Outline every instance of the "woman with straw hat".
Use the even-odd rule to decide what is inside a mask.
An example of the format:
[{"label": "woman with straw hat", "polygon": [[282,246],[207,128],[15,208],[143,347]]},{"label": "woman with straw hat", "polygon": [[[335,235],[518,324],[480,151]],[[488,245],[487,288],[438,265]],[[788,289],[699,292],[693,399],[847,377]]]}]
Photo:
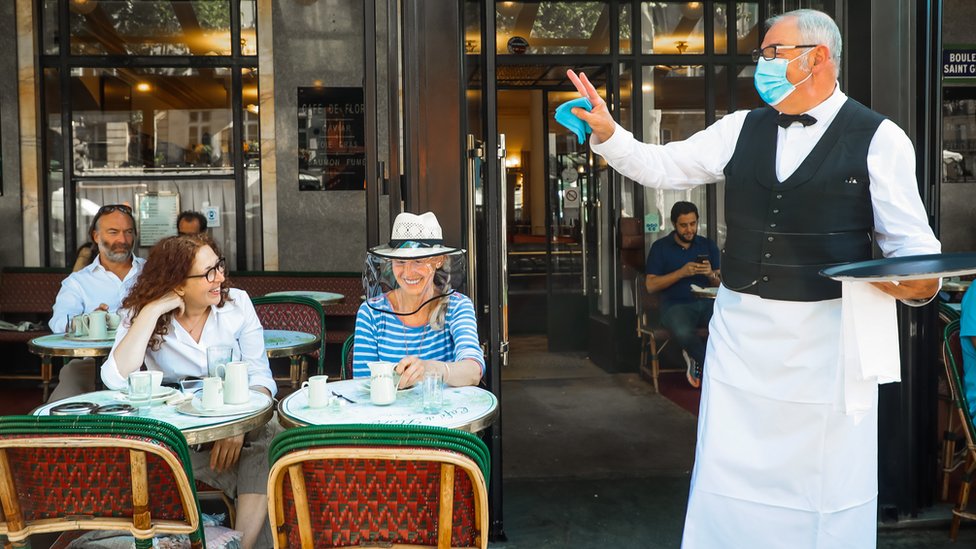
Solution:
[{"label": "woman with straw hat", "polygon": [[360,308],[357,316],[353,356],[353,377],[369,377],[368,362],[385,361],[397,363],[396,372],[401,375],[400,388],[410,387],[420,381],[427,371],[441,373],[446,384],[456,386],[477,384],[484,373],[485,365],[479,341],[474,310],[471,300],[456,290],[465,280],[465,251],[443,245],[442,231],[434,214],[429,212],[420,215],[404,212],[395,218],[390,243],[368,250],[364,273],[364,287],[367,298]]}]

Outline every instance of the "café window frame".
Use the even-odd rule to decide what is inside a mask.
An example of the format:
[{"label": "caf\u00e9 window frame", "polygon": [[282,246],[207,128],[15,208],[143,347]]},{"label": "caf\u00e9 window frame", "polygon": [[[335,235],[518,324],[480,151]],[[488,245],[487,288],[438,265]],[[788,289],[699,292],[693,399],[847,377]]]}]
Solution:
[{"label": "caf\u00e9 window frame", "polygon": [[[229,27],[210,31],[209,37],[225,45],[212,52],[191,51],[185,55],[153,54],[132,55],[116,43],[112,52],[93,55],[80,55],[72,52],[72,39],[78,35],[78,18],[93,16],[80,10],[72,0],[42,0],[34,3],[35,19],[40,27],[37,33],[40,72],[39,89],[41,100],[41,143],[43,163],[40,235],[45,266],[70,266],[77,246],[86,241],[85,212],[79,192],[79,183],[91,188],[100,185],[132,189],[130,193],[178,188],[196,185],[198,189],[225,197],[223,204],[233,204],[233,212],[224,211],[227,232],[222,240],[235,269],[260,269],[263,264],[261,234],[260,156],[247,145],[261,142],[254,136],[257,120],[247,112],[256,110],[258,55],[257,0],[224,0],[220,2],[159,2],[159,7],[178,11],[180,22],[195,14],[200,16],[195,26],[207,31],[206,10],[227,10],[214,17]],[[73,104],[72,85],[78,85],[79,75],[99,72],[106,73],[210,74],[226,81],[227,112],[222,124],[225,131],[222,168],[199,170],[154,170],[158,163],[151,158],[144,158],[143,169],[117,170],[113,173],[86,172],[76,169],[75,134],[77,108]],[[104,4],[132,8],[135,4],[130,0],[105,0]],[[193,94],[185,93],[186,109],[193,109]],[[200,142],[195,153],[207,156],[207,144]],[[203,130],[208,115],[198,115],[198,130]],[[159,144],[154,141],[149,147],[156,157]],[[221,145],[215,136],[210,152]],[[99,89],[93,96],[103,99],[105,92]],[[245,100],[244,91],[256,98]],[[188,44],[191,31],[184,31]],[[60,184],[60,197],[53,196]],[[92,2],[96,11],[99,3]],[[140,7],[151,2],[140,2]]]}]

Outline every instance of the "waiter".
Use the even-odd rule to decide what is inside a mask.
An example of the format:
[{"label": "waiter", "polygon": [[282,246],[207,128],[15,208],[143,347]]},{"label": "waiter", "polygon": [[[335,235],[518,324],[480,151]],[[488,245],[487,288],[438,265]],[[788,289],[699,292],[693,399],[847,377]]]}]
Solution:
[{"label": "waiter", "polygon": [[[841,345],[841,284],[817,275],[824,266],[870,259],[876,242],[886,257],[940,253],[940,244],[933,236],[917,191],[914,150],[906,134],[892,122],[845,96],[836,83],[843,41],[832,18],[814,10],[796,10],[773,18],[756,57],[755,86],[768,107],[732,113],[686,140],[662,146],[643,144],[614,122],[606,106],[584,74],[568,73],[581,94],[592,102],[592,112],[576,107],[572,112],[592,127],[591,147],[622,174],[646,186],[681,190],[725,180],[728,233],[722,260],[723,279],[710,325],[695,463],[683,536],[684,549],[721,548],[862,549],[876,547],[877,501],[877,384],[870,385],[868,409],[858,414],[845,413]],[[880,290],[911,305],[923,305],[937,293],[939,280],[875,283]]]}]

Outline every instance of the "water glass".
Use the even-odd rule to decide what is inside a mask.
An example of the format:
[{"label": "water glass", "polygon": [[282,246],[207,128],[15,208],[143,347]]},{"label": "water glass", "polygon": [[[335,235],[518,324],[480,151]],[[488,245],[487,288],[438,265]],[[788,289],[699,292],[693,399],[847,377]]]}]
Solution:
[{"label": "water glass", "polygon": [[153,389],[153,384],[152,373],[147,371],[137,371],[129,374],[128,379],[128,396],[130,404],[141,411],[150,405]]},{"label": "water glass", "polygon": [[208,368],[207,377],[222,377],[218,371],[218,366],[222,366],[232,361],[233,357],[233,347],[229,345],[215,345],[207,347],[207,366]]},{"label": "water glass", "polygon": [[444,401],[443,380],[443,376],[440,372],[430,371],[426,371],[421,381],[421,391],[423,412],[428,413],[437,413],[442,410]]}]

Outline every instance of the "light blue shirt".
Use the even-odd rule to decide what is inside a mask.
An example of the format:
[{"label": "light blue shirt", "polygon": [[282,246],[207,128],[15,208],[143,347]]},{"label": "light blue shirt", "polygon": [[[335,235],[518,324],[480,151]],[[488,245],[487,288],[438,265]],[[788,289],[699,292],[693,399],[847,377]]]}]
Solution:
[{"label": "light blue shirt", "polygon": [[972,414],[976,417],[976,349],[973,344],[972,338],[976,335],[976,290],[972,289],[976,286],[972,284],[963,297],[961,309],[960,334],[960,343],[963,356],[964,385],[966,397]]},{"label": "light blue shirt", "polygon": [[124,298],[135,283],[145,263],[145,259],[133,256],[132,267],[122,280],[102,265],[100,253],[91,264],[80,270],[69,275],[62,283],[53,308],[53,315],[48,325],[53,333],[63,333],[66,329],[69,317],[94,311],[100,304],[106,304],[110,312],[119,309]]},{"label": "light blue shirt", "polygon": [[[470,299],[459,293],[453,293],[449,299],[442,330],[434,330],[428,325],[413,327],[404,325],[398,315],[374,310],[365,302],[359,307],[355,331],[353,365],[353,378],[370,376],[367,362],[378,361],[397,362],[407,356],[417,356],[422,359],[454,362],[466,359],[473,359],[480,365],[483,376],[485,368],[483,355],[479,342],[473,305]],[[383,310],[393,310],[387,296],[383,295],[369,300],[377,307]]]}]

